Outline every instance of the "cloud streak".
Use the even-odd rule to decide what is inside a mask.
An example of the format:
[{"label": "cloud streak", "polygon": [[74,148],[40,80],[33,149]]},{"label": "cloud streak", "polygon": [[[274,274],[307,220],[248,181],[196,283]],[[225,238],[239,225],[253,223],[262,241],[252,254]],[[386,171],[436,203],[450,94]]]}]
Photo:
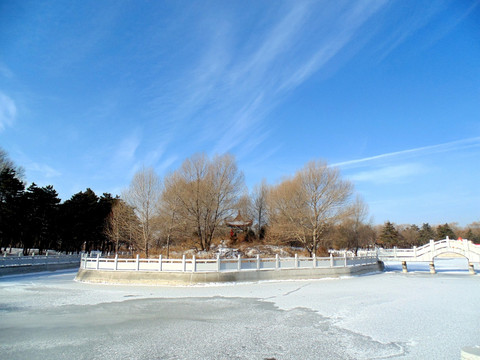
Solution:
[{"label": "cloud streak", "polygon": [[[268,125],[265,121],[282,100],[324,67],[352,42],[361,26],[384,6],[384,1],[360,2],[353,6],[320,5],[312,2],[299,2],[287,3],[277,11],[269,13],[252,33],[246,35],[238,29],[244,24],[233,19],[233,14],[223,14],[200,22],[201,49],[196,50],[196,61],[180,68],[175,79],[167,85],[167,92],[164,84],[155,84],[149,88],[146,95],[151,96],[150,114],[161,114],[164,120],[158,126],[162,128],[159,132],[167,142],[175,141],[186,128],[193,136],[197,148],[208,146],[211,152],[218,153],[233,151],[249,156],[245,150],[246,143],[252,152],[268,139]],[[231,22],[226,20],[231,15]]]},{"label": "cloud streak", "polygon": [[27,171],[32,172],[39,173],[44,177],[48,179],[60,176],[63,175],[59,171],[46,164],[42,164],[34,162],[33,162],[27,165]]},{"label": "cloud streak", "polygon": [[17,113],[17,109],[14,101],[8,96],[2,92],[0,92],[0,132],[6,128],[12,126],[16,118]]},{"label": "cloud streak", "polygon": [[328,29],[328,35],[323,39],[319,43],[312,55],[306,58],[304,62],[298,65],[296,70],[286,80],[282,85],[280,89],[291,89],[298,86],[323,67],[345,47],[354,37],[359,28],[378,11],[385,5],[385,1],[369,2],[366,1],[355,4],[349,11],[346,11],[339,15],[340,21],[331,25],[332,29]]},{"label": "cloud streak", "polygon": [[[241,94],[239,99],[243,107],[235,108],[233,103],[230,120],[226,124],[236,131],[226,131],[215,146],[215,152],[223,152],[228,151],[244,143],[249,135],[261,136],[262,123],[272,109],[276,107],[283,97],[306,81],[336,56],[353,38],[358,28],[382,7],[383,2],[368,3],[362,2],[343,11],[336,17],[337,21],[331,21],[330,16],[320,19],[314,19],[313,13],[318,14],[312,4],[306,3],[297,4],[286,12],[263,36],[256,50],[244,57],[244,61],[232,69],[231,79],[235,79],[232,88],[232,99],[237,94]],[[318,29],[314,23],[329,20],[325,34]],[[305,39],[305,29],[311,29],[314,39]]]},{"label": "cloud streak", "polygon": [[347,168],[352,168],[359,167],[381,161],[389,161],[402,159],[436,153],[451,152],[466,149],[480,147],[480,137],[475,137],[434,145],[421,147],[383,154],[357,159],[340,162],[332,164],[330,165],[334,167]]},{"label": "cloud streak", "polygon": [[350,175],[350,179],[356,182],[370,182],[376,184],[382,184],[403,181],[409,179],[411,179],[414,175],[418,175],[427,171],[421,164],[415,163],[408,163],[399,165],[389,166],[369,171],[365,171],[357,173],[351,176]]},{"label": "cloud streak", "polygon": [[111,163],[114,168],[127,166],[135,162],[136,158],[136,154],[137,150],[140,145],[142,138],[139,131],[134,131],[133,133],[123,139],[118,145],[113,154]]},{"label": "cloud streak", "polygon": [[14,78],[14,74],[13,71],[4,64],[1,61],[0,63],[0,75],[4,77],[5,78],[10,79]]}]

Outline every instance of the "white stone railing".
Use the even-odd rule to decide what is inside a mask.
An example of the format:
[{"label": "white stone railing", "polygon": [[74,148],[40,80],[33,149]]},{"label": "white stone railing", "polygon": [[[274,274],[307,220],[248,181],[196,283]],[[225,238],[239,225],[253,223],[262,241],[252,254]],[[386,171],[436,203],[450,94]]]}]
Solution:
[{"label": "white stone railing", "polygon": [[0,256],[0,268],[40,265],[59,264],[80,263],[81,256],[79,253],[74,255],[45,255],[23,256]]},{"label": "white stone railing", "polygon": [[466,239],[462,240],[452,240],[447,237],[446,239],[437,241],[431,240],[429,243],[419,247],[414,247],[410,249],[400,249],[396,248],[390,249],[378,249],[378,256],[380,260],[387,261],[432,261],[437,256],[444,254],[457,254],[466,257],[471,262],[480,262],[480,245],[477,245]]},{"label": "white stone railing", "polygon": [[296,256],[292,258],[281,258],[277,255],[275,258],[262,258],[258,256],[255,258],[243,258],[239,256],[235,259],[223,259],[219,257],[215,259],[197,259],[194,255],[191,259],[187,259],[184,255],[182,259],[165,259],[161,255],[157,258],[142,259],[138,256],[133,259],[114,258],[94,257],[89,257],[86,253],[81,259],[80,269],[93,270],[126,271],[186,272],[217,272],[240,271],[270,270],[293,269],[348,267],[355,266],[377,264],[377,256],[350,257],[346,255],[339,257],[314,257],[308,258]]}]

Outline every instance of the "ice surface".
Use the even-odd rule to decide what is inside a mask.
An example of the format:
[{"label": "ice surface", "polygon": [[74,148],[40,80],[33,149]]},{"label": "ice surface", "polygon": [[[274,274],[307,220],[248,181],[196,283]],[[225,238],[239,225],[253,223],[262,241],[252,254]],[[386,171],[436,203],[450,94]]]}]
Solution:
[{"label": "ice surface", "polygon": [[70,271],[0,278],[0,355],[6,359],[269,359],[459,359],[461,347],[480,345],[480,276],[469,276],[464,259],[435,261],[437,269],[445,269],[434,275],[428,274],[428,264],[409,266],[410,272],[404,275],[399,264],[387,264],[388,272],[374,275],[325,280],[268,282],[203,286],[163,287],[98,285],[73,282],[75,272]]}]

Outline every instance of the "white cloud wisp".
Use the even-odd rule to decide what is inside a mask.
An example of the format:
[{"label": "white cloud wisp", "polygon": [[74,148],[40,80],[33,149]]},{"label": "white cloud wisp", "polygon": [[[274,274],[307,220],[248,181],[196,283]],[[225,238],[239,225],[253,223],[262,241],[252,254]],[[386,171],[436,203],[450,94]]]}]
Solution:
[{"label": "white cloud wisp", "polygon": [[474,137],[440,144],[393,152],[358,159],[345,161],[331,164],[332,167],[338,167],[347,169],[360,167],[377,162],[387,162],[385,163],[398,162],[399,160],[430,154],[456,151],[476,147],[480,147],[480,137]]},{"label": "white cloud wisp", "polygon": [[2,92],[0,92],[0,132],[6,128],[12,126],[16,118],[17,112],[17,108],[14,101],[8,96]]}]

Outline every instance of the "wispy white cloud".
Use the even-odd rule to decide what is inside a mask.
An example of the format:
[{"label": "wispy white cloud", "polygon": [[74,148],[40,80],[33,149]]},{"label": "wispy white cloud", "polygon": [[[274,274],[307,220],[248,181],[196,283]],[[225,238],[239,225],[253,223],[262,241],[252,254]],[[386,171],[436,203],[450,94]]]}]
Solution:
[{"label": "wispy white cloud", "polygon": [[4,78],[11,79],[14,77],[14,74],[12,70],[4,64],[0,62],[0,75],[4,77]]},{"label": "wispy white cloud", "polygon": [[403,164],[383,167],[365,171],[359,172],[351,176],[350,175],[350,179],[356,182],[368,182],[376,184],[382,184],[386,183],[390,184],[394,182],[405,181],[411,179],[415,176],[427,172],[427,169],[419,163],[406,163],[408,164]]},{"label": "wispy white cloud", "polygon": [[332,28],[327,30],[328,34],[314,49],[316,49],[311,56],[306,58],[303,62],[300,62],[294,72],[290,76],[286,78],[280,89],[288,89],[296,87],[302,83],[325,65],[343,49],[354,37],[359,28],[369,19],[385,5],[385,1],[378,1],[374,2],[362,1],[350,7],[348,11],[343,12],[339,17],[341,20],[336,23],[332,24]]},{"label": "wispy white cloud", "polygon": [[480,147],[480,137],[474,137],[440,144],[416,148],[393,152],[357,159],[340,162],[332,164],[330,165],[334,167],[349,168],[359,167],[381,161],[386,162],[393,161],[397,162],[401,159],[411,158],[434,153],[451,152],[466,149]]},{"label": "wispy white cloud", "polygon": [[0,131],[3,131],[7,127],[12,126],[16,118],[17,112],[17,108],[14,101],[8,96],[2,92],[0,92]]},{"label": "wispy white cloud", "polygon": [[162,160],[156,168],[158,172],[162,174],[164,173],[169,169],[171,165],[175,163],[179,158],[177,155],[172,155]]},{"label": "wispy white cloud", "polygon": [[[312,3],[298,3],[286,12],[274,26],[261,37],[260,45],[250,54],[244,54],[244,58],[238,61],[238,65],[233,67],[229,78],[233,83],[232,87],[236,94],[240,94],[239,100],[243,106],[232,111],[232,115],[225,125],[224,135],[216,142],[215,152],[228,151],[246,142],[249,136],[262,137],[262,122],[273,108],[281,101],[284,96],[310,78],[332,59],[351,41],[359,27],[383,6],[384,1],[371,3],[363,2],[347,9],[338,14],[339,21],[327,24],[326,34],[313,41],[305,50],[305,27],[312,27],[312,22],[321,22],[328,19],[317,18],[313,20],[312,13],[318,15],[313,7]],[[256,146],[260,146],[262,141],[258,141]],[[235,98],[234,94],[229,98]]]},{"label": "wispy white cloud", "polygon": [[457,14],[443,19],[441,24],[434,24],[435,31],[430,31],[429,26],[442,12],[448,11],[452,11],[451,3],[455,1],[445,0],[426,2],[416,2],[410,3],[408,7],[400,8],[396,11],[397,19],[389,18],[390,25],[394,24],[395,28],[390,31],[386,31],[382,33],[384,38],[377,44],[377,54],[375,58],[377,62],[381,62],[390,55],[393,51],[412,38],[418,33],[423,31],[428,32],[428,37],[425,39],[424,46],[429,47],[433,45],[443,37],[453,30],[456,26],[464,20],[480,5],[480,1],[476,0],[465,4],[458,4],[455,8]]},{"label": "wispy white cloud", "polygon": [[295,44],[299,39],[303,27],[308,20],[311,4],[304,2],[297,2],[293,7],[289,8],[279,20],[262,36],[258,46],[253,51],[238,62],[239,66],[235,69],[231,78],[236,84],[245,80],[245,76],[252,74],[256,74],[250,80],[254,79],[261,73],[271,71],[271,65],[277,62],[283,56],[287,55]]},{"label": "wispy white cloud", "polygon": [[[41,42],[44,46],[45,66],[44,71],[56,75],[62,74],[68,69],[72,69],[77,65],[100,50],[105,43],[105,40],[114,32],[119,20],[128,7],[128,2],[119,2],[111,5],[103,4],[92,4],[86,8],[82,22],[78,22],[77,17],[77,11],[82,7],[68,6],[61,14],[63,21],[69,22],[69,26],[65,27],[61,27],[61,22],[57,21],[59,16],[58,11],[59,6],[48,9],[44,6],[38,9],[36,13],[42,13],[40,21],[50,23],[52,25],[48,27],[39,25],[30,27],[34,33],[29,37],[34,37],[37,41],[30,46],[36,46],[36,44]],[[29,45],[32,39],[24,39]],[[53,53],[57,55],[54,57],[49,57]],[[55,37],[55,41],[51,41],[51,37]],[[39,21],[36,17],[34,21]],[[31,7],[35,8],[36,4]]]},{"label": "wispy white cloud", "polygon": [[[152,85],[145,94],[153,98],[150,104],[152,114],[162,117],[160,131],[170,143],[184,135],[185,129],[192,133],[196,146],[215,153],[220,153],[232,151],[245,153],[247,143],[251,152],[264,144],[267,126],[265,121],[270,113],[289,93],[309,79],[326,65],[347,46],[352,42],[360,27],[384,6],[385,1],[362,2],[352,5],[320,5],[313,2],[293,2],[284,4],[277,11],[269,13],[255,33],[241,39],[236,36],[242,32],[237,28],[244,25],[240,22],[226,20],[229,15],[209,18],[201,23],[201,49],[192,62],[178,72],[165,92],[165,83]],[[251,141],[255,137],[260,141]]]},{"label": "wispy white cloud", "polygon": [[133,133],[121,140],[113,154],[112,163],[114,166],[118,166],[122,165],[129,164],[135,161],[135,155],[138,148],[140,144],[142,138],[139,131],[134,131]]},{"label": "wispy white cloud", "polygon": [[26,168],[27,172],[31,172],[37,174],[32,178],[44,178],[48,179],[60,176],[62,175],[61,172],[46,164],[39,163],[35,162],[29,162],[31,163],[27,163]]},{"label": "wispy white cloud", "polygon": [[165,152],[166,148],[166,144],[165,143],[161,143],[152,150],[147,153],[144,159],[144,164],[148,166],[152,166],[156,164],[162,157]]},{"label": "wispy white cloud", "polygon": [[440,11],[442,4],[441,2],[432,2],[429,6],[425,7],[425,4],[418,5],[417,11],[411,11],[410,16],[406,16],[401,20],[403,20],[397,27],[386,39],[383,44],[379,44],[379,50],[381,53],[377,60],[380,62],[384,59],[394,50],[420,29],[430,22],[431,18]]},{"label": "wispy white cloud", "polygon": [[480,0],[475,0],[470,3],[470,5],[467,1],[464,5],[466,7],[459,6],[460,11],[456,17],[454,16],[450,18],[445,19],[441,24],[439,28],[435,34],[431,34],[427,43],[426,42],[426,47],[432,46],[449,33],[457,26],[463,21],[474,11],[480,6]]}]

